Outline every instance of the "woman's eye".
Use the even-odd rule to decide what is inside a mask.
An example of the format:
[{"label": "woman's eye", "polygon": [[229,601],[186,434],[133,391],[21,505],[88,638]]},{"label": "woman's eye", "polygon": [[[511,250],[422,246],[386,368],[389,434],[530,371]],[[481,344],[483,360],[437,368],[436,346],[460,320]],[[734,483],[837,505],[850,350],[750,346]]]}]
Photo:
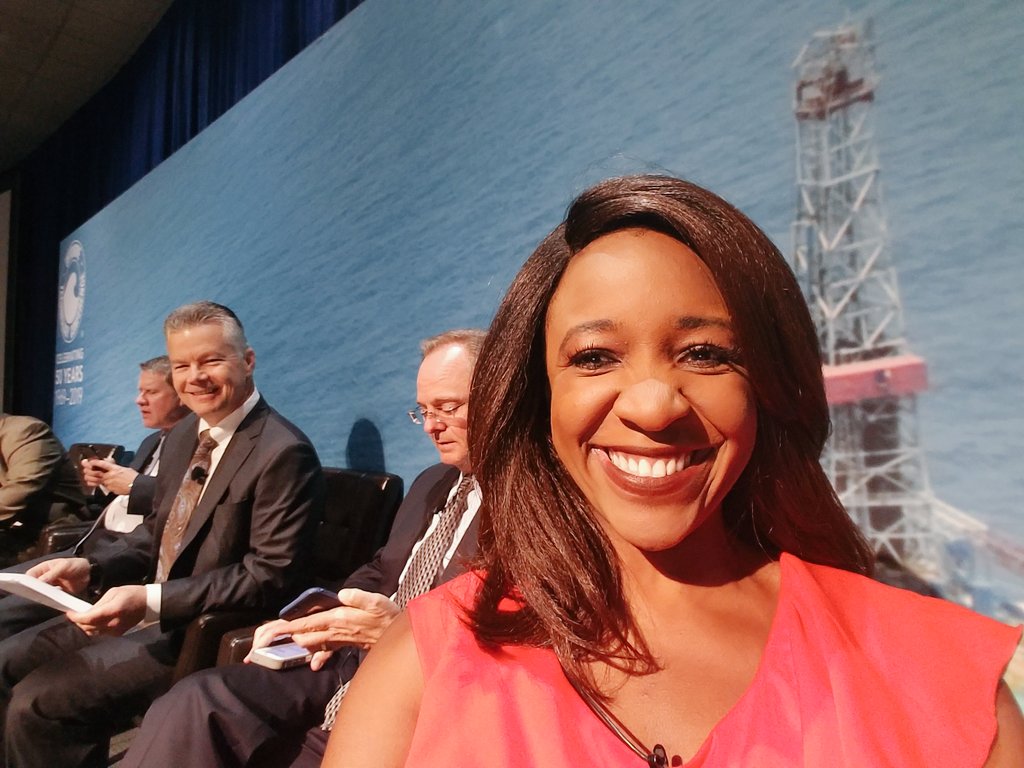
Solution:
[{"label": "woman's eye", "polygon": [[581,368],[585,370],[597,370],[614,361],[611,354],[605,350],[599,349],[584,349],[571,356],[569,360],[569,364],[574,367]]},{"label": "woman's eye", "polygon": [[699,344],[686,348],[680,355],[681,362],[697,367],[710,369],[732,365],[736,363],[737,357],[735,351],[713,344]]}]

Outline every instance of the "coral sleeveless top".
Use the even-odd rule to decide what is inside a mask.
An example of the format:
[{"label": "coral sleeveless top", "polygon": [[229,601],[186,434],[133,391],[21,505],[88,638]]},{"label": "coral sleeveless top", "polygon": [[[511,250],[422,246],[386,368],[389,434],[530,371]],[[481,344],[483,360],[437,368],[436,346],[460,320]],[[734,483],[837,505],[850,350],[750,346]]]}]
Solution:
[{"label": "coral sleeveless top", "polygon": [[[760,664],[750,685],[731,711],[714,727],[697,753],[684,764],[687,768],[815,766],[882,767],[983,766],[996,733],[995,696],[998,683],[1022,632],[945,601],[924,597],[836,569],[810,564],[784,553],[778,606]],[[408,611],[424,675],[424,693],[407,764],[416,768],[566,766],[622,768],[645,765],[588,707],[567,680],[554,654],[546,649],[507,646],[495,651],[482,648],[462,622],[461,605],[470,605],[479,583],[475,574],[467,574],[410,603]]]}]

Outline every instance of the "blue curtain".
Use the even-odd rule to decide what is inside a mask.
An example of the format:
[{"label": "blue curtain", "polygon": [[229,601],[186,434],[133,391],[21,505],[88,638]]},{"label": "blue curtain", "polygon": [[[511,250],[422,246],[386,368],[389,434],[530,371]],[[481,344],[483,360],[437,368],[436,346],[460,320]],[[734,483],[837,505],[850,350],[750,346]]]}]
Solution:
[{"label": "blue curtain", "polygon": [[9,411],[51,421],[52,411],[59,242],[213,121],[363,1],[354,0],[176,0],[127,65],[106,86],[24,162],[14,177],[13,248],[10,278],[5,402]]}]

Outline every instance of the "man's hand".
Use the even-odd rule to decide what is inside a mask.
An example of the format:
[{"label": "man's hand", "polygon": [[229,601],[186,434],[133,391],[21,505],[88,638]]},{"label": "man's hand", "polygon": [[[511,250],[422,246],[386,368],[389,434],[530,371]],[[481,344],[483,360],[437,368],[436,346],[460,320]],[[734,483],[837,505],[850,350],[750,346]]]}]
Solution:
[{"label": "man's hand", "polygon": [[146,591],[144,586],[137,585],[115,587],[108,590],[90,610],[81,612],[69,612],[65,615],[89,636],[103,635],[120,636],[140,622],[145,617],[146,607]]},{"label": "man's hand", "polygon": [[[293,641],[314,652],[310,665],[313,670],[319,670],[335,650],[353,645],[366,650],[372,647],[399,613],[398,605],[383,595],[356,589],[344,589],[339,592],[340,607],[323,611],[290,621],[276,620],[263,625],[255,631],[252,650],[268,646],[277,637],[290,634]],[[251,651],[244,661],[251,661]]]},{"label": "man's hand", "polygon": [[89,584],[90,563],[86,558],[58,558],[40,563],[28,570],[27,575],[37,578],[46,583],[56,585],[68,593],[79,595],[84,594]]},{"label": "man's hand", "polygon": [[121,466],[109,460],[103,459],[85,459],[81,461],[82,469],[82,475],[85,483],[91,487],[102,486],[111,492],[120,495],[127,495],[133,482],[139,473],[131,468]]}]

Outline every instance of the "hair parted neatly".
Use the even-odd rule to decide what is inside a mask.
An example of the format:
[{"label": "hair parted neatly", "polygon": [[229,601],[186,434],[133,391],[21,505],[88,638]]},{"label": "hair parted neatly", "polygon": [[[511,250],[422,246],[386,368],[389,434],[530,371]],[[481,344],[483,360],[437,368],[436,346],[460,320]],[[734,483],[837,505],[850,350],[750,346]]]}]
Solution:
[{"label": "hair parted neatly", "polygon": [[[830,428],[815,329],[794,276],[779,251],[754,223],[724,200],[694,184],[665,176],[632,176],[607,180],[583,192],[570,206],[565,221],[542,241],[515,278],[496,314],[478,358],[470,400],[470,457],[483,492],[479,558],[486,577],[469,620],[482,642],[551,646],[572,679],[600,697],[583,672],[585,661],[594,659],[640,671],[655,664],[636,629],[624,598],[615,552],[583,495],[557,457],[551,443],[544,331],[547,308],[570,259],[605,233],[640,227],[669,235],[686,245],[707,265],[731,315],[735,337],[758,409],[757,441],[745,470],[722,504],[725,525],[735,537],[776,557],[784,550],[809,561],[861,572],[871,571],[872,551],[840,504],[818,461]],[[513,595],[522,603],[521,611],[498,610],[498,601]]]},{"label": "hair parted neatly", "polygon": [[460,346],[466,349],[474,360],[478,355],[487,332],[480,329],[455,329],[443,332],[427,338],[420,342],[420,348],[423,357],[440,348],[452,345]]},{"label": "hair parted neatly", "polygon": [[217,324],[223,328],[225,337],[234,348],[242,355],[248,347],[243,326],[236,314],[229,307],[210,301],[202,300],[181,306],[171,312],[164,321],[164,335],[205,324]]}]

